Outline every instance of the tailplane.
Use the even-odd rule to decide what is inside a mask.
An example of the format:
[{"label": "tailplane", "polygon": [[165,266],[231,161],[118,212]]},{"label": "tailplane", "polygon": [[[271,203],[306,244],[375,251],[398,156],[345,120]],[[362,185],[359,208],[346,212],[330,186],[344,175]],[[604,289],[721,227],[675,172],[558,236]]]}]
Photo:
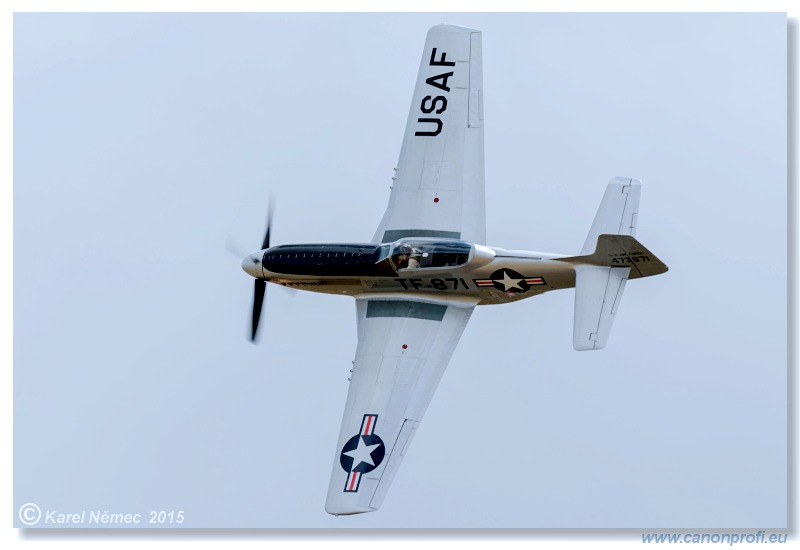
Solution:
[{"label": "tailplane", "polygon": [[635,179],[615,178],[609,184],[581,252],[579,256],[559,258],[561,262],[572,263],[576,274],[576,284],[573,345],[576,350],[592,350],[605,348],[627,280],[661,274],[668,270],[667,266],[633,237],[636,228],[641,182]]},{"label": "tailplane", "polygon": [[594,251],[597,238],[602,234],[635,235],[641,188],[641,180],[636,179],[616,177],[610,181],[608,185],[581,252],[582,255],[588,255]]}]

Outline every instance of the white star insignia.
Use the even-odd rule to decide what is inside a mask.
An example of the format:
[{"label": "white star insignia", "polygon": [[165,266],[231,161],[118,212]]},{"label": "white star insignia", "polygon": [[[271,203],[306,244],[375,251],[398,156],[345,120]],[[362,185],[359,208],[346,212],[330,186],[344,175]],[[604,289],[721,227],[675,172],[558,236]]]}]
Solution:
[{"label": "white star insignia", "polygon": [[363,462],[373,466],[375,465],[370,454],[378,447],[382,444],[366,445],[362,436],[358,437],[358,448],[342,453],[353,458],[353,464],[350,471],[356,470],[354,469]]},{"label": "white star insignia", "polygon": [[503,278],[493,280],[493,281],[504,285],[506,291],[508,291],[515,288],[521,291],[525,290],[518,284],[524,279],[516,279],[509,277],[508,271],[503,271]]}]

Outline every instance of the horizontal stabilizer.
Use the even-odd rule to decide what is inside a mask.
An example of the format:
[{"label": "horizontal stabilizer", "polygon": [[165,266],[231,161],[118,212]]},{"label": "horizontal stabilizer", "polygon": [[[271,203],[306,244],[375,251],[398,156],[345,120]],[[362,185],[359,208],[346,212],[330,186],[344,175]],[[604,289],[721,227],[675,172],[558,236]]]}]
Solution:
[{"label": "horizontal stabilizer", "polygon": [[605,347],[618,310],[627,280],[661,274],[668,270],[666,265],[634,238],[637,221],[641,184],[639,180],[627,178],[614,178],[608,185],[580,255],[556,259],[571,264],[575,272],[575,300],[573,345],[576,350],[596,350]]},{"label": "horizontal stabilizer", "polygon": [[628,267],[616,267],[612,268],[589,265],[580,265],[575,267],[576,273],[576,290],[574,320],[573,345],[575,349],[579,351],[601,349],[605,346],[615,318],[629,273],[632,270]]},{"label": "horizontal stabilizer", "polygon": [[591,253],[599,235],[606,234],[635,235],[641,189],[641,181],[636,179],[616,177],[609,182],[583,247],[581,254],[586,255]]}]

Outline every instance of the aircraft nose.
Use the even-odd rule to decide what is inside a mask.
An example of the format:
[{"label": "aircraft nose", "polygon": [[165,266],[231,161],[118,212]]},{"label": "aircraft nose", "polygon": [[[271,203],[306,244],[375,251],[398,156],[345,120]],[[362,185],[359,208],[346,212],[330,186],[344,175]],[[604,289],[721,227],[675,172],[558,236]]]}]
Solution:
[{"label": "aircraft nose", "polygon": [[251,255],[244,259],[241,265],[243,270],[250,275],[256,278],[263,278],[262,263],[263,253],[259,252]]}]

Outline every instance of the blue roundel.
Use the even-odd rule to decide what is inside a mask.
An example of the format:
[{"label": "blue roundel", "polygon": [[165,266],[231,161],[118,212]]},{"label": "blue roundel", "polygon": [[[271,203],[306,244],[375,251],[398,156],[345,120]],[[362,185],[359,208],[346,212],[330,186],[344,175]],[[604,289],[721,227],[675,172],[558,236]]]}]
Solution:
[{"label": "blue roundel", "polygon": [[490,278],[493,282],[495,288],[511,294],[519,294],[527,291],[531,288],[525,277],[514,270],[506,268],[502,268],[492,273]]},{"label": "blue roundel", "polygon": [[381,438],[374,434],[369,435],[356,435],[349,439],[343,448],[340,457],[340,463],[343,469],[348,473],[353,472],[366,473],[371,471],[378,467],[383,461],[385,454],[385,446]]}]

